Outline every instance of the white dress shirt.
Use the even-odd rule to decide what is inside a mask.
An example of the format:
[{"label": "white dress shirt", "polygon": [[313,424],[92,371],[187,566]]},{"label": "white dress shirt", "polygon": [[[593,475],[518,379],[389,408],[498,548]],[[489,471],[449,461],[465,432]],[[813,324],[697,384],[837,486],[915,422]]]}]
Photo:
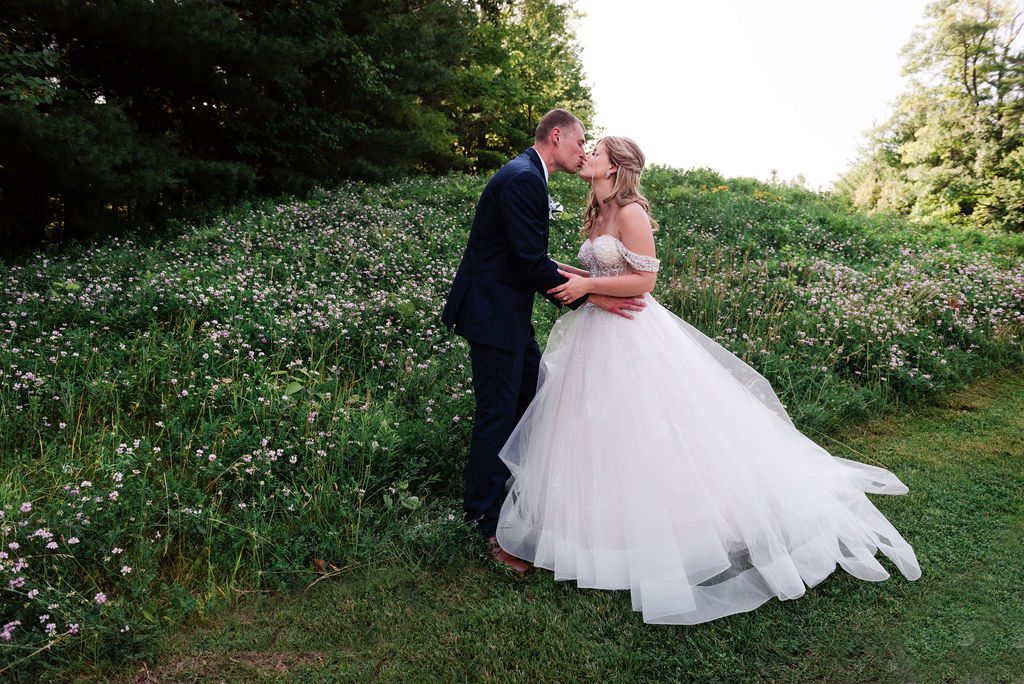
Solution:
[{"label": "white dress shirt", "polygon": [[[537,150],[538,156],[540,159],[545,178],[545,183],[547,184],[549,177],[549,173],[545,163],[542,156],[540,154]],[[534,148],[536,152],[536,148],[534,147]]]}]

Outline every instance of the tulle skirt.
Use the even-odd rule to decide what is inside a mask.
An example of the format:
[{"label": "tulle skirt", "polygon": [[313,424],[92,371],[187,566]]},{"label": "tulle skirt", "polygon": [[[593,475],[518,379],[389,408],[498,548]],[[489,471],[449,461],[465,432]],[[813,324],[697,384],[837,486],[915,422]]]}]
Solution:
[{"label": "tulle skirt", "polygon": [[880,549],[909,580],[921,575],[913,549],[864,494],[903,494],[909,490],[894,474],[882,468],[832,456],[796,429],[768,382],[750,366],[646,295],[646,308],[629,321],[588,304],[560,318],[553,328],[542,359],[537,395],[499,454],[512,473],[496,533],[502,548],[585,588],[630,590],[633,608],[649,623],[694,624],[753,609],[773,597],[793,600],[826,578],[838,565],[857,578],[879,582],[890,576],[874,556]]}]

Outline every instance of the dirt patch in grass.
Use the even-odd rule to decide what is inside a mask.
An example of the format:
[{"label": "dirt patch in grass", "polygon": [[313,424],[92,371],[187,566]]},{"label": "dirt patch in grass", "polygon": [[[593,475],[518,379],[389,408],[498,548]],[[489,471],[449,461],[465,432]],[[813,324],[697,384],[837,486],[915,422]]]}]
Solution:
[{"label": "dirt patch in grass", "polygon": [[208,678],[220,680],[235,677],[257,677],[263,675],[283,675],[296,668],[322,665],[330,655],[324,652],[274,652],[252,651],[228,651],[224,652],[202,652],[172,657],[168,661],[153,669],[146,668],[128,680],[133,684],[149,684],[186,681],[202,681]]}]

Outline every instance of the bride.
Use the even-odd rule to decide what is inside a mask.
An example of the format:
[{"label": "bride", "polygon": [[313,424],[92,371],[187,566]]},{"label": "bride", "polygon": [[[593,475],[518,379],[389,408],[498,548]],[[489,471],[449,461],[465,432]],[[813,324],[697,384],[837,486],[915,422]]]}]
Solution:
[{"label": "bride", "polygon": [[630,589],[633,606],[648,623],[694,624],[753,609],[773,597],[795,599],[830,575],[837,565],[858,578],[879,582],[890,575],[874,556],[880,549],[910,581],[922,574],[912,548],[864,494],[904,494],[909,489],[889,470],[832,456],[796,429],[767,380],[730,352],[660,305],[651,295],[658,269],[648,202],[639,189],[644,157],[636,143],[626,137],[604,137],[578,173],[592,185],[584,220],[585,236],[578,258],[589,270],[561,266],[568,281],[550,293],[567,302],[589,293],[642,297],[646,306],[630,321],[588,304],[558,319],[552,330],[542,360],[537,394],[499,454],[512,473],[496,532],[501,548],[584,588]]}]

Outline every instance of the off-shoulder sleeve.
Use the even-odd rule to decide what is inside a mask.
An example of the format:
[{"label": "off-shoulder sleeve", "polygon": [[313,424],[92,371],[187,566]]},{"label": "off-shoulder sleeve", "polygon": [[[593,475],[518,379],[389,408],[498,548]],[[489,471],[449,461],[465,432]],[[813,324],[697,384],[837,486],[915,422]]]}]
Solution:
[{"label": "off-shoulder sleeve", "polygon": [[622,256],[626,261],[634,270],[646,272],[658,272],[660,264],[659,259],[651,256],[641,255],[631,251],[620,241],[616,240],[619,251]]}]

